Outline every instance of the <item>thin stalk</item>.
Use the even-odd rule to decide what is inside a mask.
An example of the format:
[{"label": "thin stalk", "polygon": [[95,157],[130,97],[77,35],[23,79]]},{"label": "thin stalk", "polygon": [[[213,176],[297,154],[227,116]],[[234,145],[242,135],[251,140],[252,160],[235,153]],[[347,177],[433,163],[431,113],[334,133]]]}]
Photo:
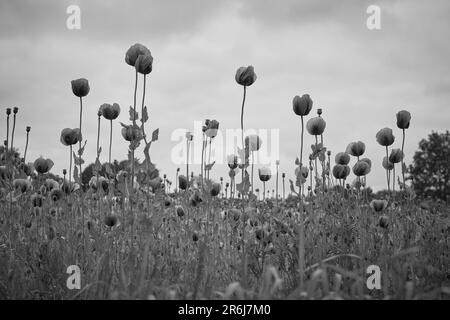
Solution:
[{"label": "thin stalk", "polygon": [[111,166],[111,161],[112,139],[112,128],[113,124],[111,119],[110,121],[110,136],[109,151],[109,163]]},{"label": "thin stalk", "polygon": [[26,157],[28,145],[29,139],[29,133],[27,130],[26,139],[26,144],[24,154],[24,163],[26,163]]},{"label": "thin stalk", "polygon": [[16,122],[16,113],[14,113],[13,118],[13,124],[11,138],[11,149],[13,152],[14,141],[14,137]]},{"label": "thin stalk", "polygon": [[[135,115],[136,113],[136,99],[137,91],[138,77],[138,73],[136,70],[135,75],[135,79],[134,96],[134,100],[133,109],[134,113],[133,118],[133,128],[135,127],[136,123]],[[132,151],[132,155],[131,172],[131,193],[133,193],[134,179],[135,166],[134,159],[135,159],[134,154],[135,154],[135,150],[133,147]]]},{"label": "thin stalk", "polygon": [[7,115],[7,129],[6,144],[6,150],[10,149],[9,148],[9,117],[11,116]]},{"label": "thin stalk", "polygon": [[[387,183],[388,187],[388,194],[390,194],[390,186],[389,171],[387,168],[386,170]],[[390,162],[389,161],[388,150],[388,146],[386,146],[386,154],[387,162]],[[388,164],[390,163],[388,163],[386,163]]]},{"label": "thin stalk", "polygon": [[404,152],[405,134],[405,129],[402,129],[403,136],[402,139],[402,162],[401,160],[402,171],[403,189],[406,190],[405,180],[404,169]]},{"label": "thin stalk", "polygon": [[278,207],[278,184],[279,172],[278,167],[280,166],[276,165],[276,204]]},{"label": "thin stalk", "polygon": [[[82,101],[82,97],[80,97],[80,112],[79,123],[80,137],[82,137],[82,107],[83,109]],[[82,179],[81,181],[82,173],[82,165],[80,160],[79,162],[79,169],[80,181],[80,185],[82,185]],[[81,157],[80,152],[81,152],[82,144],[82,139],[80,139],[79,144],[79,151],[78,156]]]}]

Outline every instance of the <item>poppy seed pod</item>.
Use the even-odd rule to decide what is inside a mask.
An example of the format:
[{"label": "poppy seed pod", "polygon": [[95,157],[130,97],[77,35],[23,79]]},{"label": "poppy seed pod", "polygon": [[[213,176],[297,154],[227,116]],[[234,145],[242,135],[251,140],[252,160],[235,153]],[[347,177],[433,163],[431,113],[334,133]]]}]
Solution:
[{"label": "poppy seed pod", "polygon": [[368,163],[364,161],[358,161],[353,167],[353,173],[357,176],[363,176],[367,175],[370,171],[370,167]]},{"label": "poppy seed pod", "polygon": [[73,80],[71,81],[72,89],[73,92],[75,96],[80,97],[82,97],[87,96],[90,90],[90,87],[87,79],[81,78],[79,79]]},{"label": "poppy seed pod", "polygon": [[259,150],[262,144],[262,140],[260,139],[258,135],[250,135],[246,137],[245,138],[245,144],[246,148],[248,148],[250,152]]},{"label": "poppy seed pod", "polygon": [[188,186],[188,182],[186,177],[183,175],[179,175],[178,179],[179,181],[179,188],[182,190],[186,190]]},{"label": "poppy seed pod", "polygon": [[366,162],[369,166],[370,169],[372,165],[372,164],[371,160],[368,158],[362,158],[360,161]]},{"label": "poppy seed pod", "polygon": [[151,53],[149,49],[143,45],[138,43],[137,43],[133,45],[127,50],[125,58],[125,62],[129,65],[133,67],[135,67],[136,63],[137,60],[140,55],[150,55],[151,57]]},{"label": "poppy seed pod", "polygon": [[324,131],[326,126],[326,122],[324,121],[322,117],[316,117],[308,120],[306,127],[309,134],[317,136],[323,134]]},{"label": "poppy seed pod", "polygon": [[235,155],[230,155],[228,156],[227,157],[227,161],[229,168],[233,170],[237,168],[238,164],[238,157]]},{"label": "poppy seed pod", "polygon": [[376,135],[376,139],[379,144],[383,146],[389,146],[393,144],[395,139],[394,135],[393,134],[392,129],[388,128],[382,128]]},{"label": "poppy seed pod", "polygon": [[397,163],[401,162],[403,159],[404,155],[401,149],[392,149],[390,154],[389,157],[389,161],[394,164]]},{"label": "poppy seed pod", "polygon": [[389,159],[385,156],[383,159],[382,164],[383,168],[387,170],[392,170],[394,168],[394,164],[388,160]]},{"label": "poppy seed pod", "polygon": [[119,104],[115,103],[112,105],[105,103],[106,104],[102,104],[99,111],[100,111],[104,118],[108,120],[114,120],[119,116],[120,112],[120,108]]},{"label": "poppy seed pod", "polygon": [[219,126],[219,122],[216,120],[210,120],[212,121],[208,121],[208,123],[206,127],[204,133],[205,131],[206,136],[210,138],[214,138],[217,134]]},{"label": "poppy seed pod", "polygon": [[141,53],[136,60],[135,64],[135,68],[137,72],[145,75],[149,74],[152,70],[152,68],[153,58],[151,54],[146,54],[142,55]]},{"label": "poppy seed pod", "polygon": [[253,84],[256,81],[257,77],[254,71],[254,67],[253,66],[250,66],[246,67],[241,67],[237,69],[235,77],[236,82],[241,85],[245,86],[249,86]]},{"label": "poppy seed pod", "polygon": [[214,197],[218,195],[220,193],[221,189],[221,184],[219,183],[213,183],[210,191],[211,196]]},{"label": "poppy seed pod", "polygon": [[266,167],[265,167],[258,169],[259,175],[259,177],[262,182],[267,182],[271,177],[271,172],[270,168]]},{"label": "poppy seed pod", "polygon": [[312,100],[308,94],[305,94],[300,97],[298,95],[293,98],[293,109],[294,113],[300,116],[305,116],[309,114],[311,110],[313,105],[313,101]]},{"label": "poppy seed pod", "polygon": [[332,172],[333,176],[337,179],[346,179],[347,177],[350,173],[350,167],[346,165],[341,164],[337,164],[333,167]]},{"label": "poppy seed pod", "polygon": [[50,159],[44,159],[42,156],[40,157],[34,161],[34,167],[37,172],[41,174],[43,174],[50,171],[54,164],[52,160]]},{"label": "poppy seed pod", "polygon": [[61,131],[61,135],[60,140],[62,144],[68,146],[73,145],[77,143],[82,140],[82,137],[79,128],[72,129],[70,128],[66,128]]},{"label": "poppy seed pod", "polygon": [[335,163],[341,165],[347,165],[350,161],[350,157],[348,153],[344,152],[339,152],[335,157]]},{"label": "poppy seed pod", "polygon": [[375,199],[370,202],[370,206],[374,212],[380,212],[386,209],[388,204],[389,203],[385,200],[377,200]]},{"label": "poppy seed pod", "polygon": [[365,150],[365,145],[362,141],[358,141],[356,142],[351,142],[347,147],[346,152],[351,155],[357,157],[358,157],[364,154]]},{"label": "poppy seed pod", "polygon": [[402,110],[396,114],[397,122],[397,127],[400,129],[408,129],[410,125],[411,115],[408,111],[404,110]]},{"label": "poppy seed pod", "polygon": [[104,224],[109,227],[111,228],[117,224],[117,217],[114,215],[106,215],[104,219]]}]

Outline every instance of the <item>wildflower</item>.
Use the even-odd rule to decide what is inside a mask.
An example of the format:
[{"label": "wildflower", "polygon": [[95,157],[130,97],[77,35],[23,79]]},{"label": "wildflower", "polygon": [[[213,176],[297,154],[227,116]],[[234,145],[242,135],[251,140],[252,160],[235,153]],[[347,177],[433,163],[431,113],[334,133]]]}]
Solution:
[{"label": "wildflower", "polygon": [[137,43],[133,45],[127,50],[125,58],[125,62],[131,66],[134,67],[136,66],[136,62],[137,60],[140,55],[150,55],[151,57],[151,53],[149,49],[143,45],[138,43]]},{"label": "wildflower", "polygon": [[246,67],[242,67],[238,68],[236,72],[235,79],[237,83],[243,86],[249,86],[253,84],[256,81],[257,77],[254,71],[254,67],[253,66],[250,66]]},{"label": "wildflower", "polygon": [[270,168],[266,167],[264,167],[259,169],[259,177],[262,182],[267,182],[271,177],[271,172]]},{"label": "wildflower", "polygon": [[219,126],[219,122],[216,120],[207,120],[207,126],[205,126],[205,130],[204,131],[207,137],[212,138],[214,138],[217,134]]},{"label": "wildflower", "polygon": [[233,170],[237,168],[238,166],[238,157],[235,155],[230,155],[228,156],[227,157],[227,162],[230,169]]},{"label": "wildflower", "polygon": [[402,110],[396,114],[397,122],[397,127],[400,129],[408,129],[410,125],[411,115],[408,111],[404,110]]},{"label": "wildflower", "polygon": [[54,189],[59,189],[59,185],[58,182],[53,179],[49,179],[51,178],[45,180],[45,184],[46,188],[50,191]]},{"label": "wildflower", "polygon": [[356,142],[352,142],[347,146],[346,153],[347,153],[353,156],[358,157],[364,154],[365,150],[365,145],[362,141],[358,141]]},{"label": "wildflower", "polygon": [[388,203],[386,200],[377,200],[375,199],[370,202],[370,206],[374,212],[380,212],[384,211],[387,207]]},{"label": "wildflower", "polygon": [[32,186],[30,181],[26,179],[14,179],[13,184],[14,188],[22,193],[24,193],[32,189]]},{"label": "wildflower", "polygon": [[392,145],[394,142],[395,138],[393,134],[392,129],[388,128],[382,128],[376,135],[376,139],[379,144],[386,147]]},{"label": "wildflower", "polygon": [[72,89],[74,95],[81,98],[82,97],[87,96],[90,90],[89,84],[87,79],[81,78],[80,79],[74,80],[71,81]]},{"label": "wildflower", "polygon": [[40,157],[34,161],[34,167],[37,172],[41,174],[43,174],[50,171],[54,164],[52,160],[50,159],[44,159],[42,156]]},{"label": "wildflower", "polygon": [[326,122],[324,121],[322,117],[316,117],[308,120],[306,127],[309,134],[317,136],[323,134],[324,131],[326,126]]},{"label": "wildflower", "polygon": [[102,104],[99,110],[99,111],[104,118],[108,120],[114,120],[119,116],[120,112],[120,108],[119,104],[115,103],[111,104],[103,103],[105,104]]},{"label": "wildflower", "polygon": [[354,165],[353,169],[353,173],[357,176],[363,176],[367,175],[370,171],[370,167],[368,163],[364,161],[359,161]]},{"label": "wildflower", "polygon": [[389,157],[389,162],[394,163],[392,164],[398,163],[402,161],[404,156],[402,150],[400,149],[392,149],[390,154]]},{"label": "wildflower", "polygon": [[135,64],[135,68],[137,72],[145,75],[149,74],[152,70],[153,59],[152,55],[149,53],[147,54],[142,54],[137,57]]},{"label": "wildflower", "polygon": [[260,149],[262,142],[258,135],[250,135],[246,137],[245,138],[245,144],[246,148],[248,148],[250,152],[254,151],[258,151]]},{"label": "wildflower", "polygon": [[346,179],[347,177],[350,173],[350,167],[346,165],[338,164],[337,164],[333,167],[332,172],[333,176],[337,179]]},{"label": "wildflower", "polygon": [[133,141],[138,141],[142,139],[142,130],[136,125],[123,125],[121,132],[122,135],[125,140],[130,142]]},{"label": "wildflower", "polygon": [[117,223],[117,217],[114,215],[106,215],[104,219],[104,224],[107,226],[111,228],[115,226]]},{"label": "wildflower", "polygon": [[309,114],[311,110],[313,105],[313,101],[312,100],[308,94],[305,94],[300,97],[297,94],[293,99],[293,109],[294,113],[300,116],[305,116]]},{"label": "wildflower", "polygon": [[387,215],[383,215],[381,216],[380,216],[378,224],[381,228],[386,229],[388,228],[389,223],[389,219]]},{"label": "wildflower", "polygon": [[80,141],[82,140],[81,132],[80,132],[79,128],[72,129],[68,128],[66,128],[61,131],[61,135],[60,140],[63,145],[68,146],[74,145]]},{"label": "wildflower", "polygon": [[385,156],[383,159],[382,164],[383,168],[387,170],[392,170],[394,168],[394,164],[388,160],[389,159]]},{"label": "wildflower", "polygon": [[370,169],[372,165],[372,164],[371,160],[368,158],[362,158],[360,161],[366,162],[369,166]]},{"label": "wildflower", "polygon": [[350,157],[348,153],[346,152],[338,152],[340,153],[336,154],[335,159],[336,164],[343,165],[348,165],[348,164],[350,161]]}]

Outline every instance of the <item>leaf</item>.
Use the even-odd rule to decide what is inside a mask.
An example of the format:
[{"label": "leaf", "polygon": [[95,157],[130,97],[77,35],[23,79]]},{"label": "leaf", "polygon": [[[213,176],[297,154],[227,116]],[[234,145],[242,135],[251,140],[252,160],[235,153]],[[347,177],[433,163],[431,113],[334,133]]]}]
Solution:
[{"label": "leaf", "polygon": [[152,134],[152,138],[151,141],[154,142],[158,140],[159,134],[159,128],[155,130],[154,130]]},{"label": "leaf", "polygon": [[81,183],[80,178],[78,172],[78,168],[76,165],[74,168],[73,175],[74,181],[77,183]]},{"label": "leaf", "polygon": [[110,175],[110,177],[114,175],[113,169],[112,168],[110,164],[108,163],[106,163],[105,166],[105,170],[108,175],[109,177]]},{"label": "leaf", "polygon": [[101,148],[100,146],[97,152],[97,157],[99,157],[102,150],[102,146]]},{"label": "leaf", "polygon": [[139,115],[137,111],[135,112],[133,108],[130,105],[129,111],[130,121],[134,121],[139,119]]},{"label": "leaf", "polygon": [[84,164],[84,160],[83,160],[80,155],[79,158],[75,153],[74,151],[73,153],[73,157],[75,166],[79,166],[80,164]]},{"label": "leaf", "polygon": [[94,165],[93,170],[93,171],[95,175],[99,173],[102,168],[101,164],[98,158],[97,158]]},{"label": "leaf", "polygon": [[147,108],[148,107],[144,106],[141,117],[141,121],[142,123],[146,123],[148,120],[148,115]]},{"label": "leaf", "polygon": [[209,171],[209,169],[210,171],[215,163],[215,161],[213,161],[213,162],[205,166],[205,169]]},{"label": "leaf", "polygon": [[294,182],[290,179],[289,178],[290,186],[290,190],[297,195],[298,195],[298,193],[295,189],[293,183]]},{"label": "leaf", "polygon": [[245,173],[244,178],[242,182],[238,184],[236,184],[236,188],[242,195],[246,195],[248,193],[250,186],[249,176],[247,172],[245,170]]},{"label": "leaf", "polygon": [[295,160],[295,165],[300,165],[300,162],[298,156]]},{"label": "leaf", "polygon": [[84,144],[81,149],[78,150],[78,155],[81,157],[83,155],[87,141],[87,139],[84,143]]}]

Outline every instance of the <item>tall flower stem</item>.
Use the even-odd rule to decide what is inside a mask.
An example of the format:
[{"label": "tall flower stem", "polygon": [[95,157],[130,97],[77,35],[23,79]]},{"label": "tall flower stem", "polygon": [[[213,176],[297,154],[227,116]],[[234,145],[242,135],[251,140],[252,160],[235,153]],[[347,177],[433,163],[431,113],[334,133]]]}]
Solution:
[{"label": "tall flower stem", "polygon": [[[82,137],[82,109],[83,111],[82,97],[80,97],[80,112],[79,123],[80,137]],[[82,186],[82,179],[81,181],[82,173],[82,169],[81,158],[79,162],[79,167],[80,183]],[[78,157],[82,158],[81,157],[82,142],[82,138],[80,138],[79,144],[79,148]]]},{"label": "tall flower stem", "polygon": [[11,138],[11,151],[13,151],[14,143],[14,137],[16,122],[16,112],[14,112],[13,117],[13,124]]},{"label": "tall flower stem", "polygon": [[[304,120],[302,115],[301,118],[301,147],[300,151],[299,168],[301,174],[302,164],[303,146],[304,126]],[[299,204],[301,201],[302,195],[301,188],[300,186],[299,195]]]},{"label": "tall flower stem", "polygon": [[266,190],[265,181],[263,181],[263,182],[263,202],[265,199]]},{"label": "tall flower stem", "polygon": [[283,201],[285,198],[285,178],[282,178],[283,182]]},{"label": "tall flower stem", "polygon": [[277,163],[276,168],[276,204],[278,207],[278,187],[279,171],[279,167]]},{"label": "tall flower stem", "polygon": [[[315,163],[315,175],[316,182],[315,184],[317,190],[317,179],[318,177],[317,166],[318,168],[317,163],[317,157],[316,155],[314,159]],[[315,150],[317,150],[318,140],[317,135],[315,135]]]},{"label": "tall flower stem", "polygon": [[[245,162],[246,153],[245,149],[244,138],[244,110],[246,95],[246,86],[244,86],[243,97],[241,111],[241,141],[244,154],[244,158],[243,161]],[[245,167],[245,163],[243,163],[242,177],[242,181],[244,181],[244,175]],[[244,199],[244,196],[241,197]]]},{"label": "tall flower stem", "polygon": [[254,191],[253,185],[254,169],[254,153],[253,150],[251,154],[252,156],[252,160],[251,175],[251,191],[253,195],[253,189]]},{"label": "tall flower stem", "polygon": [[187,188],[189,188],[189,150],[190,146],[189,139],[187,139],[186,142],[187,149],[186,162],[186,174],[187,184]]},{"label": "tall flower stem", "polygon": [[[96,151],[97,157],[98,162],[99,160],[99,145],[100,133],[100,129],[101,115],[98,115],[98,122],[97,139]],[[98,187],[99,177],[99,173],[97,170],[96,175],[96,182],[97,190],[99,189]],[[99,204],[99,201],[98,202]]]},{"label": "tall flower stem", "polygon": [[69,165],[69,191],[71,191],[71,183],[72,167],[72,146],[71,144],[69,149],[70,151],[70,155],[69,153],[70,157],[68,158],[70,158]]},{"label": "tall flower stem", "polygon": [[26,138],[26,143],[24,153],[24,163],[26,163],[26,157],[28,145],[29,139],[29,132],[27,129]]},{"label": "tall flower stem", "polygon": [[[136,113],[136,99],[137,91],[138,77],[138,73],[136,70],[135,75],[135,81],[134,94],[133,115],[133,131],[136,125],[136,121],[135,117]],[[132,149],[131,172],[131,193],[133,194],[134,179],[135,167],[134,158],[135,160],[135,150],[134,145]]]},{"label": "tall flower stem", "polygon": [[110,122],[110,135],[109,150],[109,156],[108,161],[109,159],[109,163],[111,166],[111,158],[112,142],[112,130],[113,124],[111,119]]},{"label": "tall flower stem", "polygon": [[[390,194],[390,186],[389,171],[387,168],[386,170],[387,183],[388,187],[388,194]],[[387,160],[385,161],[389,162],[388,150],[388,146],[386,146],[386,158]]]},{"label": "tall flower stem", "polygon": [[404,169],[404,152],[405,134],[405,129],[402,129],[403,136],[402,139],[402,159],[401,164],[402,168],[401,168],[403,184],[403,190],[406,190],[405,180]]},{"label": "tall flower stem", "polygon": [[8,113],[7,116],[7,127],[6,125],[7,129],[6,144],[6,150],[10,149],[9,148],[9,117],[10,117]]}]

